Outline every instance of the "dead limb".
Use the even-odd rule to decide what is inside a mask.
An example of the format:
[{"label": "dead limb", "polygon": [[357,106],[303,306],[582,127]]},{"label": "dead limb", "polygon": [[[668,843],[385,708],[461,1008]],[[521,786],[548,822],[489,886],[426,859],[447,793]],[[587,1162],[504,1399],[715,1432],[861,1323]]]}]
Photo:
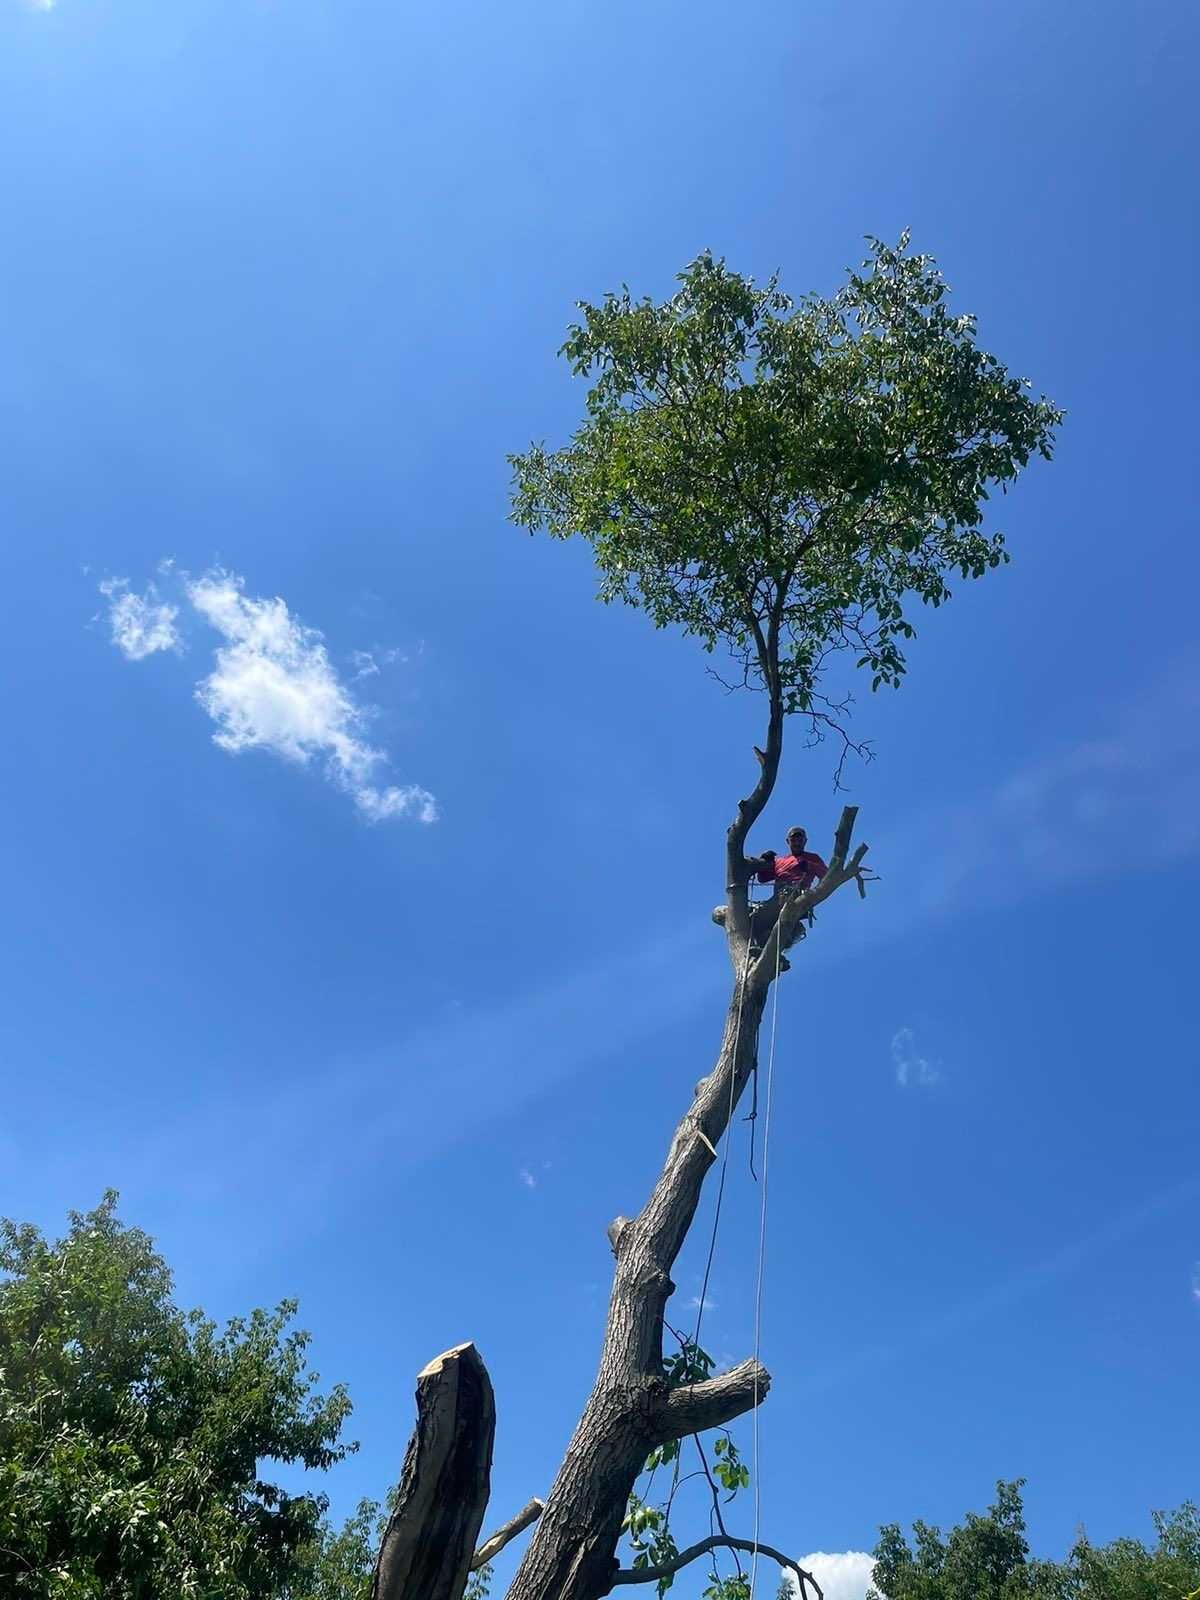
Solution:
[{"label": "dead limb", "polygon": [[539,1517],[544,1509],[544,1501],[534,1496],[516,1515],[487,1538],[474,1553],[471,1562],[471,1570],[476,1571],[491,1560],[515,1537]]}]

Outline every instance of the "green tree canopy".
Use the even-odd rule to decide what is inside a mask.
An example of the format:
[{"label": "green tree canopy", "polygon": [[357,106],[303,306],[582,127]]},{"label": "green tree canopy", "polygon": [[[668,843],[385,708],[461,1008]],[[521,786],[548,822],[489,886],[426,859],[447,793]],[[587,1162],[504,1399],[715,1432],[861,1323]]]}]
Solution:
[{"label": "green tree canopy", "polygon": [[896,1524],[883,1527],[874,1553],[873,1600],[1200,1600],[1200,1512],[1188,1502],[1173,1514],[1153,1513],[1156,1542],[1152,1547],[1132,1538],[1121,1538],[1105,1546],[1096,1546],[1081,1534],[1064,1563],[1029,1559],[1020,1481],[998,1483],[995,1503],[985,1515],[971,1513],[944,1539],[938,1529],[917,1521],[911,1545]]},{"label": "green tree canopy", "polygon": [[350,1404],[342,1389],[316,1394],[317,1375],[306,1369],[307,1334],[287,1330],[296,1309],[291,1302],[229,1322],[223,1331],[199,1312],[184,1313],[173,1304],[171,1273],[145,1233],[120,1223],[111,1193],[94,1212],[72,1215],[66,1237],[50,1244],[35,1227],[0,1221],[0,1593],[43,1600],[157,1600],[158,1596],[259,1600],[280,1593],[326,1509],[323,1496],[290,1493],[259,1476],[264,1460],[326,1469],[347,1453],[337,1441]]},{"label": "green tree canopy", "polygon": [[1028,1554],[1020,1482],[998,1483],[996,1501],[984,1517],[970,1512],[945,1540],[938,1529],[918,1520],[914,1525],[912,1547],[896,1524],[884,1526],[875,1550],[874,1586],[882,1600],[985,1600],[1014,1600],[1028,1593]]},{"label": "green tree canopy", "polygon": [[1151,1547],[1134,1538],[1120,1538],[1105,1546],[1093,1546],[1084,1535],[1075,1543],[1068,1564],[1069,1583],[1063,1590],[1065,1600],[1200,1600],[1200,1510],[1190,1501],[1173,1513],[1156,1512],[1151,1515],[1157,1539]]},{"label": "green tree canopy", "polygon": [[949,596],[948,575],[977,576],[1005,560],[1002,537],[982,532],[983,503],[994,486],[1006,487],[1036,452],[1048,457],[1060,412],[976,345],[974,318],[948,310],[945,284],[931,256],[910,253],[906,233],[894,249],[872,240],[870,258],[831,299],[812,295],[795,304],[771,281],[761,288],[704,253],[681,274],[679,292],[662,304],[611,293],[600,305],[585,304],[562,349],[576,373],[590,377],[586,419],[565,449],[514,455],[514,521],[562,539],[579,533],[591,544],[601,575],[601,596],[642,607],[659,626],[677,624],[711,650],[723,642],[741,665],[744,682],[766,689],[779,712],[806,711],[818,725],[830,712],[818,689],[831,655],[848,649],[878,684],[897,684],[904,670],[903,642],[914,632],[905,604],[911,596],[936,606]]}]

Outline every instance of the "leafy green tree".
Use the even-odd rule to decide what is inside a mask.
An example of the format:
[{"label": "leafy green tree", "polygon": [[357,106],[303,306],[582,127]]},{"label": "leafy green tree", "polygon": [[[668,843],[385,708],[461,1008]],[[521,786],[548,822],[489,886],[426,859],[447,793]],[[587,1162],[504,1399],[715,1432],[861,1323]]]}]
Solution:
[{"label": "leafy green tree", "polygon": [[322,1495],[290,1493],[258,1475],[263,1459],[326,1469],[348,1452],[337,1440],[350,1406],[340,1386],[322,1398],[306,1365],[307,1334],[289,1330],[294,1304],[232,1320],[223,1330],[197,1311],[185,1313],[173,1304],[171,1273],[145,1233],[120,1223],[113,1193],[88,1215],[72,1213],[66,1237],[51,1244],[35,1227],[0,1221],[0,1593],[21,1600],[150,1600],[167,1595],[187,1600],[266,1600],[284,1590],[326,1507]]},{"label": "leafy green tree", "polygon": [[1200,1511],[1190,1501],[1173,1513],[1152,1513],[1157,1542],[1150,1547],[1132,1538],[1121,1538],[1103,1547],[1093,1546],[1084,1536],[1076,1542],[1067,1564],[1067,1581],[1061,1592],[1066,1600],[1200,1600]]},{"label": "leafy green tree", "polygon": [[310,1539],[298,1554],[298,1572],[287,1588],[283,1600],[370,1600],[373,1565],[386,1516],[379,1502],[364,1498],[340,1529],[335,1529],[324,1516]]},{"label": "leafy green tree", "polygon": [[705,253],[680,276],[681,290],[664,304],[633,300],[627,290],[583,311],[562,349],[575,372],[591,378],[586,419],[566,448],[515,456],[514,520],[562,539],[579,534],[590,544],[600,573],[600,596],[646,610],[657,626],[678,625],[710,651],[728,647],[750,684],[767,691],[772,725],[788,712],[805,713],[819,733],[835,709],[819,691],[827,666],[845,650],[881,684],[898,684],[905,670],[903,643],[915,633],[906,606],[909,597],[936,607],[949,597],[949,574],[977,577],[1006,560],[1002,535],[982,532],[983,508],[992,487],[1006,488],[1035,452],[1048,458],[1060,412],[975,344],[975,318],[948,310],[945,283],[931,256],[909,252],[906,233],[895,249],[871,240],[871,257],[832,299],[811,295],[796,305],[772,281],[760,288]]},{"label": "leafy green tree", "polygon": [[867,1600],[1200,1600],[1200,1512],[1189,1502],[1172,1514],[1153,1513],[1156,1542],[1152,1548],[1132,1538],[1121,1538],[1105,1546],[1095,1546],[1081,1535],[1063,1563],[1028,1558],[1020,1481],[998,1483],[996,1501],[985,1516],[970,1513],[944,1540],[939,1530],[917,1521],[911,1545],[896,1524],[883,1527],[875,1552],[874,1585]]},{"label": "leafy green tree", "polygon": [[[326,1517],[322,1519],[310,1541],[300,1554],[298,1574],[280,1600],[371,1600],[373,1571],[376,1557],[396,1495],[394,1488],[383,1503],[364,1498],[340,1529],[334,1529]],[[488,1600],[492,1575],[491,1565],[485,1565],[469,1576],[462,1600]]]},{"label": "leafy green tree", "polygon": [[888,1600],[1013,1600],[1027,1593],[1028,1556],[1020,1481],[997,1484],[996,1501],[985,1516],[972,1513],[945,1540],[938,1529],[919,1521],[914,1524],[911,1547],[897,1524],[883,1527],[875,1552],[872,1595]]},{"label": "leafy green tree", "polygon": [[[873,240],[869,258],[833,296],[790,301],[774,280],[761,287],[705,253],[681,274],[677,292],[661,304],[622,292],[582,307],[562,349],[573,370],[588,381],[584,417],[567,445],[514,455],[513,520],[557,539],[582,537],[594,553],[601,599],[627,603],[733,660],[732,681],[765,694],[766,720],[754,785],[736,805],[725,839],[724,904],[713,914],[726,936],[734,984],[715,1064],[697,1087],[643,1211],[609,1225],[616,1270],[598,1376],[507,1600],[594,1600],[610,1591],[621,1532],[633,1535],[635,1571],[619,1581],[662,1581],[680,1569],[669,1527],[634,1490],[648,1454],[727,1423],[765,1397],[770,1378],[755,1360],[672,1390],[663,1362],[664,1318],[674,1264],[695,1215],[704,1179],[753,1070],[767,993],[816,906],[851,880],[864,889],[863,846],[850,853],[854,811],[844,812],[825,877],[809,890],[773,901],[769,917],[751,906],[748,887],[759,863],[746,855],[747,836],[774,793],[788,717],[797,716],[810,741],[832,735],[847,749],[848,675],[862,668],[874,688],[901,682],[915,605],[941,606],[955,577],[978,577],[1007,559],[1001,535],[982,526],[989,494],[1006,490],[1035,453],[1048,458],[1061,413],[977,344],[973,317],[950,312],[945,283],[931,257],[909,251],[907,235],[894,248]],[[740,1542],[722,1532],[684,1548],[689,1560]]]}]

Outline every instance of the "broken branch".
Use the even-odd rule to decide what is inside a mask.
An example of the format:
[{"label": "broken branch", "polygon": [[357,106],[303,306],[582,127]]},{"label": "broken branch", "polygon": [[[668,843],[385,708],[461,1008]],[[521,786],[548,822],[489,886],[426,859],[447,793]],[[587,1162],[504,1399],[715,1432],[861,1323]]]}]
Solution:
[{"label": "broken branch", "polygon": [[540,1516],[544,1508],[544,1501],[534,1496],[516,1515],[487,1538],[474,1553],[471,1563],[471,1570],[476,1571],[495,1557],[507,1544]]}]

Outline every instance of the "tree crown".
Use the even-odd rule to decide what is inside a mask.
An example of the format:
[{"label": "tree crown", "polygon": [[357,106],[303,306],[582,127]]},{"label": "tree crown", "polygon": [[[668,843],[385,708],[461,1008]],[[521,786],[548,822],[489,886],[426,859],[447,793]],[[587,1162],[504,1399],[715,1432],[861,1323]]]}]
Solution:
[{"label": "tree crown", "polygon": [[680,274],[678,291],[662,304],[632,298],[627,288],[595,305],[584,302],[562,350],[576,373],[591,379],[585,420],[565,449],[514,455],[513,519],[559,538],[580,534],[591,544],[601,575],[600,595],[645,609],[657,625],[677,624],[711,651],[722,642],[742,666],[744,682],[767,689],[782,710],[821,715],[820,681],[831,654],[851,649],[874,683],[898,684],[905,668],[902,643],[914,633],[904,605],[911,595],[936,606],[949,597],[948,575],[978,576],[1006,559],[1001,535],[980,531],[988,492],[1013,480],[1035,452],[1048,458],[1060,412],[976,345],[974,318],[949,312],[944,280],[930,256],[909,252],[907,233],[894,248],[872,240],[868,259],[834,296],[790,301],[773,279],[761,288],[706,252]]}]

